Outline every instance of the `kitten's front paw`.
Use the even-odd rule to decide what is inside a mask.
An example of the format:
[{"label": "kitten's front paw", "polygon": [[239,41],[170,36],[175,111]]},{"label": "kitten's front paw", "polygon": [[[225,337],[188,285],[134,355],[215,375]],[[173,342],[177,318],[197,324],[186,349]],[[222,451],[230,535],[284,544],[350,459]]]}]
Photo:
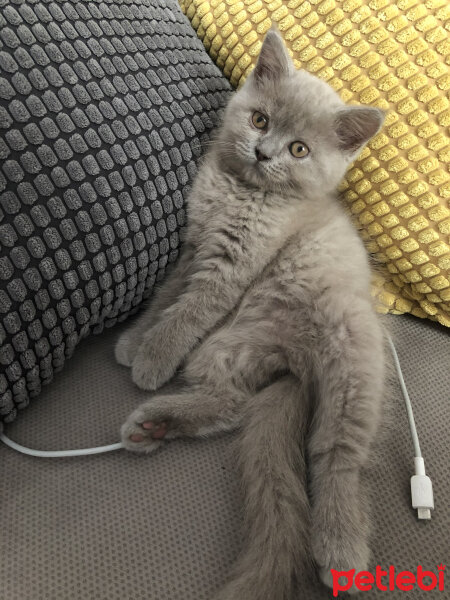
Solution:
[{"label": "kitten's front paw", "polygon": [[154,351],[141,348],[135,358],[132,365],[132,380],[137,386],[144,390],[154,391],[160,388],[173,377],[176,367],[169,356],[157,355]]},{"label": "kitten's front paw", "polygon": [[161,326],[155,326],[147,333],[145,338],[142,342],[133,361],[132,368],[132,379],[135,384],[142,389],[154,391],[160,388],[172,378],[181,361],[178,356],[177,352],[181,346],[181,340],[172,340],[169,327]]}]

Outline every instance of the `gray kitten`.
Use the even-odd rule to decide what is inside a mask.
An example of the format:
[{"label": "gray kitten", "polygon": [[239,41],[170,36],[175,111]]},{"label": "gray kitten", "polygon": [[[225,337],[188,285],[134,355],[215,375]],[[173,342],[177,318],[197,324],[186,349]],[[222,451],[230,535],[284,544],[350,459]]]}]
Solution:
[{"label": "gray kitten", "polygon": [[[221,130],[202,163],[189,200],[189,219],[182,256],[137,323],[120,337],[115,350],[118,363],[132,367],[132,380],[144,390],[157,390],[172,379],[171,384],[136,409],[122,427],[122,439],[127,449],[150,453],[167,440],[185,436],[202,436],[240,428],[239,461],[245,493],[247,544],[235,567],[232,580],[216,595],[216,600],[286,600],[292,596],[294,582],[300,579],[311,552],[325,584],[331,585],[330,570],[366,570],[369,556],[366,508],[361,499],[360,474],[377,427],[385,371],[383,336],[369,293],[371,272],[363,243],[337,199],[335,190],[350,163],[383,123],[384,114],[376,108],[346,106],[326,83],[302,71],[296,71],[279,34],[273,29],[266,36],[256,68],[228,104]],[[306,489],[305,446],[308,458],[308,496]]]}]

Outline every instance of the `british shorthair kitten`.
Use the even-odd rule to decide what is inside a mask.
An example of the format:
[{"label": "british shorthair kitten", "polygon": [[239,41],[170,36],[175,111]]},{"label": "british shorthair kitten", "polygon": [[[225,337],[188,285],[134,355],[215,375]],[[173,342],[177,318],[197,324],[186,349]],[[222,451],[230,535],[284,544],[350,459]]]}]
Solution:
[{"label": "british shorthair kitten", "polygon": [[365,248],[337,197],[336,189],[350,163],[383,124],[384,114],[377,108],[346,106],[328,84],[305,72],[296,70],[278,32],[272,29],[266,36],[257,65],[240,90],[230,99],[221,129],[202,162],[188,202],[188,220],[181,257],[135,325],[121,336],[115,349],[118,363],[131,367],[132,380],[143,390],[160,390],[132,413],[121,429],[125,447],[136,452],[151,452],[173,438],[204,436],[239,428],[238,459],[245,497],[246,543],[228,584],[216,595],[215,600],[289,600],[311,556],[325,584],[331,585],[330,569],[365,571],[369,558],[367,518],[359,478],[378,424],[385,369],[383,333],[369,294],[371,274]]}]

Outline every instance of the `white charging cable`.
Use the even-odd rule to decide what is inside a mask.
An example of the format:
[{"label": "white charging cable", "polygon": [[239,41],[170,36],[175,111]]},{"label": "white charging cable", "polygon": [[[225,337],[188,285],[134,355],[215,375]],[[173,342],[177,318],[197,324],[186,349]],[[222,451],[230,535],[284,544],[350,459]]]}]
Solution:
[{"label": "white charging cable", "polygon": [[419,440],[415,423],[411,401],[406,386],[401,368],[399,359],[393,341],[389,335],[388,339],[393,357],[395,366],[405,403],[414,450],[414,455],[415,475],[411,477],[411,489],[412,505],[414,509],[417,509],[417,515],[419,519],[431,519],[431,510],[434,509],[434,502],[432,484],[430,478],[426,475],[424,459],[421,452]]},{"label": "white charging cable", "polygon": [[[388,339],[400,385],[405,402],[414,449],[414,453],[415,475],[411,477],[411,485],[412,505],[417,511],[418,519],[431,519],[431,511],[434,507],[432,484],[430,478],[426,476],[424,460],[422,456],[411,403],[404,379],[399,360],[394,344],[389,334]],[[4,442],[9,447],[17,451],[31,456],[49,458],[55,458],[81,456],[97,454],[113,451],[123,448],[123,444],[119,443],[93,448],[78,449],[74,450],[50,451],[45,451],[30,449],[23,446],[9,439],[4,433],[0,431],[0,440]]]},{"label": "white charging cable", "polygon": [[52,451],[46,451],[31,449],[21,445],[8,438],[4,433],[0,433],[0,440],[13,449],[24,454],[36,457],[47,458],[58,458],[90,455],[103,453],[117,450],[123,448],[123,443],[117,443],[109,445],[91,448],[68,450]]}]

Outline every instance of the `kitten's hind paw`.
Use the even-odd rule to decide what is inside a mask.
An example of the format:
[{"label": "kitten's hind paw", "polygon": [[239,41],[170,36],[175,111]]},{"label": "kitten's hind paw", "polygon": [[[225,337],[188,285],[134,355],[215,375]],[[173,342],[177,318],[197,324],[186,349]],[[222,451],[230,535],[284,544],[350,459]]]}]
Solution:
[{"label": "kitten's hind paw", "polygon": [[155,396],[149,401],[143,404],[133,411],[121,428],[121,436],[124,447],[129,450],[147,453],[153,452],[167,440],[176,438],[196,431],[196,427],[188,423],[182,418],[176,405],[177,397],[169,396]]},{"label": "kitten's hind paw", "polygon": [[124,424],[121,429],[121,436],[124,447],[129,450],[140,452],[149,453],[155,451],[163,442],[169,428],[169,423],[164,420],[142,420],[146,418],[141,409],[137,409]]},{"label": "kitten's hind paw", "polygon": [[[335,581],[332,574],[330,569],[323,567],[319,569],[319,575],[320,579],[324,585],[333,590],[335,586]],[[339,582],[347,588],[345,591],[349,594],[355,594],[359,591],[354,582],[349,589],[346,584],[348,581],[345,575],[342,575],[342,579],[338,577]]]},{"label": "kitten's hind paw", "polygon": [[[352,572],[356,574],[362,571],[367,571],[370,552],[365,539],[354,540],[346,539],[344,534],[340,537],[329,536],[330,538],[322,540],[322,544],[317,544],[319,536],[313,542],[313,549],[314,557],[318,565],[319,576],[322,582],[328,587],[333,589],[334,585],[334,579],[338,575],[335,573],[333,577],[332,570],[337,571],[342,573],[343,584],[345,583],[346,573]],[[354,584],[346,591],[350,594],[358,593],[358,589]]]}]

